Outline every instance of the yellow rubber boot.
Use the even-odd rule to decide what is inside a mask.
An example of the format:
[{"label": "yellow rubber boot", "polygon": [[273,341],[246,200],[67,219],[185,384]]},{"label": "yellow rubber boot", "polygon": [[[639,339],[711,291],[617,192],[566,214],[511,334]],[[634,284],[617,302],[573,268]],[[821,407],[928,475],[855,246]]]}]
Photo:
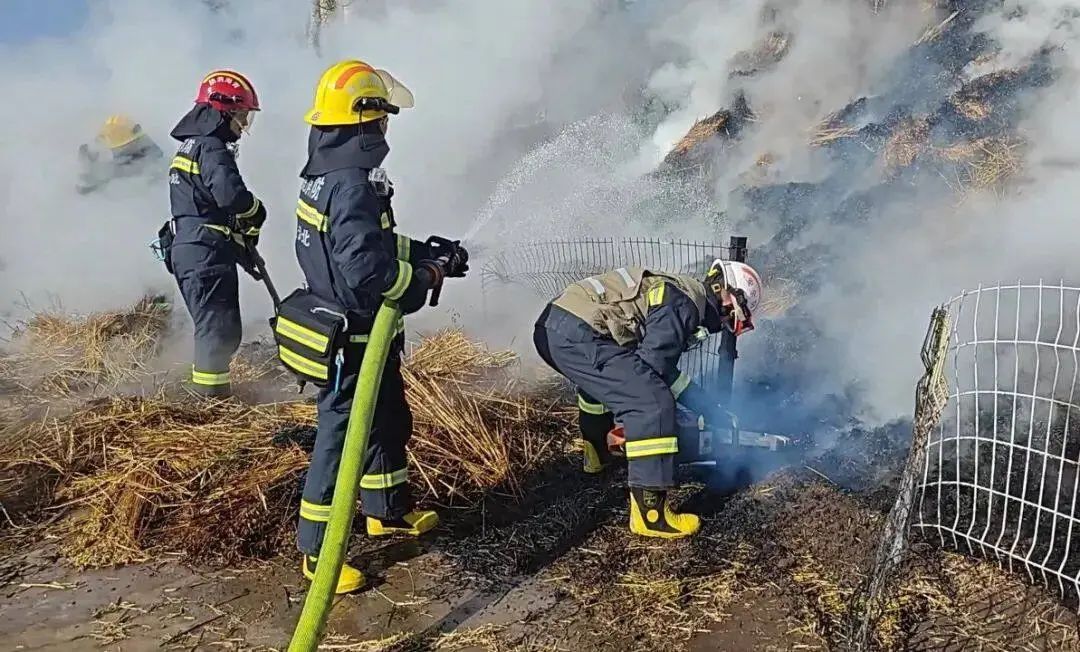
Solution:
[{"label": "yellow rubber boot", "polygon": [[672,539],[690,536],[696,533],[700,528],[700,520],[698,516],[690,513],[677,513],[671,510],[667,500],[667,492],[631,487],[631,501],[630,528],[632,533],[643,536]]},{"label": "yellow rubber boot", "polygon": [[592,474],[599,474],[604,470],[605,466],[600,457],[599,453],[593,444],[586,440],[582,440],[583,448],[583,469],[585,473]]},{"label": "yellow rubber boot", "polygon": [[[366,585],[366,579],[361,571],[345,563],[342,567],[335,589],[335,594],[346,594],[360,589]],[[305,556],[303,564],[303,575],[310,581],[314,580],[317,561],[317,557]]]},{"label": "yellow rubber boot", "polygon": [[438,524],[439,520],[437,513],[433,511],[413,511],[398,519],[382,519],[366,516],[366,525],[368,536],[384,536],[396,534],[403,534],[418,536],[433,529]]}]

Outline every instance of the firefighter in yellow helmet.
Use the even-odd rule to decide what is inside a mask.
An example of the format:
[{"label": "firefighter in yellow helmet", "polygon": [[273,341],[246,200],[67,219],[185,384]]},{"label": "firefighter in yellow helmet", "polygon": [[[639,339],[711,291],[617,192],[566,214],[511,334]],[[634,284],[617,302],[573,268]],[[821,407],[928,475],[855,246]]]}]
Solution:
[{"label": "firefighter in yellow helmet", "polygon": [[145,175],[149,179],[157,178],[157,173],[166,169],[163,150],[143,131],[141,126],[126,115],[118,114],[108,117],[100,128],[93,144],[83,144],[79,148],[80,171],[76,189],[82,195],[103,187],[113,179]]},{"label": "firefighter in yellow helmet", "polygon": [[[433,236],[423,243],[396,232],[397,222],[391,204],[394,189],[381,165],[389,151],[386,135],[390,115],[415,104],[411,91],[389,73],[358,60],[344,60],[326,69],[318,83],[312,108],[304,118],[311,127],[298,205],[295,250],[307,286],[284,299],[276,328],[282,361],[302,379],[319,385],[317,435],[301,501],[298,537],[305,577],[313,578],[328,518],[360,365],[375,313],[385,299],[397,301],[406,315],[425,305],[429,291],[440,285],[444,276],[463,277],[468,268],[466,251],[456,242]],[[361,503],[369,536],[396,534],[419,535],[432,529],[439,522],[436,512],[416,509],[408,491],[406,449],[413,425],[405,394],[400,364],[404,323],[383,371],[360,486]],[[345,315],[342,353],[331,364],[313,368],[303,331],[281,317],[287,314],[308,315]],[[337,593],[358,590],[366,581],[360,571],[346,564],[338,578]]]}]

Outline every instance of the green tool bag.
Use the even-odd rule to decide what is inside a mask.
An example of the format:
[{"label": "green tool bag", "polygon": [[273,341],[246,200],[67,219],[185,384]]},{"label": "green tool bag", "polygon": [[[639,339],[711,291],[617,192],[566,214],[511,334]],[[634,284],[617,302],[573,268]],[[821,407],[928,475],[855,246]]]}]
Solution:
[{"label": "green tool bag", "polygon": [[344,311],[336,307],[328,306],[305,289],[301,288],[288,295],[277,307],[274,318],[269,321],[278,347],[278,357],[288,370],[298,377],[301,387],[309,382],[322,389],[337,381],[344,360],[344,347],[348,339],[347,332],[348,320]]}]

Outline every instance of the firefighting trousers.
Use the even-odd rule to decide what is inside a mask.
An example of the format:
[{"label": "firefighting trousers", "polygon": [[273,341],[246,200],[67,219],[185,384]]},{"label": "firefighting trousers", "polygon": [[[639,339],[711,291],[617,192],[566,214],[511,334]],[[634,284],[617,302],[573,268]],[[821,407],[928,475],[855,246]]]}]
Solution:
[{"label": "firefighting trousers", "polygon": [[[384,519],[397,519],[409,512],[412,506],[407,479],[406,447],[412,433],[412,414],[406,401],[400,356],[401,346],[398,342],[386,363],[377,397],[360,484],[361,511],[364,515]],[[298,532],[298,548],[305,554],[317,556],[325,533],[364,347],[360,345],[347,350],[339,388],[329,387],[319,392],[317,405],[318,419],[316,438],[302,496]]]},{"label": "firefighting trousers", "polygon": [[242,330],[238,291],[238,275],[234,254],[222,247],[202,242],[174,243],[171,252],[171,262],[178,286],[194,325],[194,349],[191,381],[195,391],[209,395],[229,394],[230,389],[229,365],[241,342]]},{"label": "firefighting trousers", "polygon": [[550,304],[539,319],[534,330],[534,343],[538,353],[548,365],[576,385],[579,391],[579,409],[598,417],[610,412],[625,428],[629,486],[653,489],[666,489],[674,486],[675,457],[678,450],[677,411],[675,399],[669,387],[634,351],[598,334],[580,319]]}]

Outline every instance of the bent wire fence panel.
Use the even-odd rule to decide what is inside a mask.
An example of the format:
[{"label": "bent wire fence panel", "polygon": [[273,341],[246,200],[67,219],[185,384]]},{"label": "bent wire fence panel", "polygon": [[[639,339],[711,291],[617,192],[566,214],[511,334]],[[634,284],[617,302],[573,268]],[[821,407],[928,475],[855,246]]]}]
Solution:
[{"label": "bent wire fence panel", "polygon": [[913,527],[944,546],[969,554],[993,558],[1011,572],[1025,573],[1030,581],[1044,584],[1072,604],[1080,597],[1080,516],[1077,511],[1080,458],[1080,382],[1080,289],[1067,286],[1017,283],[968,291],[946,304],[952,318],[950,395],[941,419],[927,442],[919,503]]},{"label": "bent wire fence panel", "polygon": [[[663,240],[639,238],[586,238],[573,240],[559,240],[521,244],[503,252],[486,262],[481,271],[485,293],[495,285],[508,284],[525,288],[544,301],[552,300],[569,285],[590,276],[622,267],[637,266],[659,271],[702,277],[716,258],[741,260],[745,258],[745,238],[733,238],[729,246],[699,241]],[[731,356],[721,352],[723,337],[710,336],[704,343],[685,354],[680,365],[683,371],[708,389],[730,390]]]},{"label": "bent wire fence panel", "polygon": [[862,601],[855,640],[857,649],[869,649],[870,631],[896,578],[892,576],[906,553],[909,529],[925,541],[968,555],[994,560],[1003,568],[1046,587],[1075,609],[1080,603],[1080,415],[1080,287],[1018,283],[967,290],[935,311],[935,319],[946,321],[936,332],[949,334],[948,347],[939,346],[938,378],[931,381],[933,357],[924,355],[927,372],[917,390],[912,446],[895,503],[883,530],[875,566],[856,601]]}]

